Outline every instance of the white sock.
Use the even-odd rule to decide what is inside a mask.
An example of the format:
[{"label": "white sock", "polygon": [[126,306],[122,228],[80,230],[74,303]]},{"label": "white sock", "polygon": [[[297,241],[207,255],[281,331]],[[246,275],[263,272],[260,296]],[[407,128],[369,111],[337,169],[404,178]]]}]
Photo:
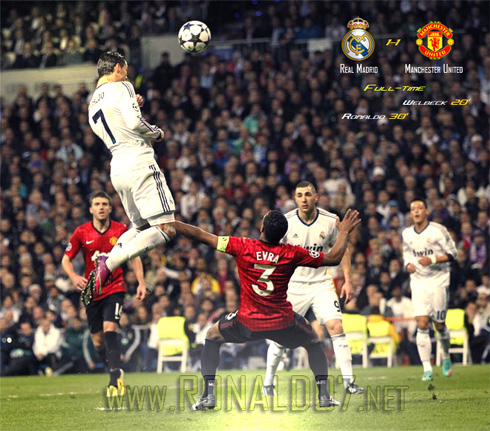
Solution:
[{"label": "white sock", "polygon": [[442,353],[442,358],[445,359],[449,359],[450,357],[449,353],[450,343],[450,334],[448,329],[445,325],[443,331],[438,331],[439,333],[440,341],[442,348],[443,352]]},{"label": "white sock", "polygon": [[281,359],[285,349],[284,347],[279,346],[273,341],[269,346],[267,354],[267,361],[266,372],[264,380],[264,386],[269,386],[274,384],[274,377],[276,373],[278,365]]},{"label": "white sock", "polygon": [[431,356],[431,341],[428,329],[420,329],[420,327],[417,331],[416,340],[419,355],[423,365],[424,372],[428,371],[432,372],[432,368],[430,360]]},{"label": "white sock", "polygon": [[346,389],[353,379],[352,358],[350,348],[345,333],[334,335],[331,338],[336,359],[337,364],[340,368],[343,377],[344,385]]},{"label": "white sock", "polygon": [[169,242],[170,238],[161,228],[154,226],[138,233],[135,228],[136,233],[133,232],[125,238],[122,238],[134,230],[132,229],[126,232],[121,237],[116,246],[112,249],[106,262],[107,267],[112,271],[124,263],[152,249],[161,244]]}]

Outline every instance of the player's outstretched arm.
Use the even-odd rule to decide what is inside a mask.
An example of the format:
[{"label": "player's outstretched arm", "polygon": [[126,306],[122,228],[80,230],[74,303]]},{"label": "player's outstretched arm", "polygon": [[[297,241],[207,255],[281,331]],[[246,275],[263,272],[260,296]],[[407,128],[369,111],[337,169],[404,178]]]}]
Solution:
[{"label": "player's outstretched arm", "polygon": [[203,229],[178,221],[176,221],[174,225],[176,231],[186,237],[202,243],[207,245],[213,248],[216,248],[218,243],[218,237],[215,235],[205,231]]},{"label": "player's outstretched arm", "polygon": [[347,248],[347,241],[349,233],[359,225],[361,221],[358,211],[349,209],[346,213],[342,221],[338,223],[337,227],[339,232],[335,244],[328,253],[323,256],[322,266],[337,266],[341,261]]}]

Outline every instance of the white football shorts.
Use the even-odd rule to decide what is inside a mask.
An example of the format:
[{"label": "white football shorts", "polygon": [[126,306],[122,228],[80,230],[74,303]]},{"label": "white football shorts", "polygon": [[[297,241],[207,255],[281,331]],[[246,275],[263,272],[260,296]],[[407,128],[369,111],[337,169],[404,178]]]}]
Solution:
[{"label": "white football shorts", "polygon": [[292,305],[294,311],[304,317],[310,307],[311,307],[317,319],[324,324],[328,321],[334,319],[342,319],[342,315],[338,296],[334,288],[333,282],[311,283],[312,284],[291,282],[288,287],[287,298]]},{"label": "white football shorts", "polygon": [[412,301],[414,313],[414,316],[430,316],[433,321],[439,323],[445,321],[448,305],[448,286],[443,286],[429,287],[426,285],[418,285],[411,282],[412,297]]},{"label": "white football shorts", "polygon": [[142,227],[147,223],[153,226],[160,224],[169,223],[174,221],[175,204],[164,175],[157,165],[150,165],[119,175],[111,176],[111,180],[115,189],[120,197],[126,213],[131,222],[135,228]]}]

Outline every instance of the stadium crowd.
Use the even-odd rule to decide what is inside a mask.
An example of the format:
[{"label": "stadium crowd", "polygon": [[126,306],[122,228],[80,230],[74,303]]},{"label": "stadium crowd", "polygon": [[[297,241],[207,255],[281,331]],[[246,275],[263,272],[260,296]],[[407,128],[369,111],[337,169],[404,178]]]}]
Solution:
[{"label": "stadium crowd", "polygon": [[[76,44],[97,44],[89,61],[95,62],[101,50],[118,48],[106,42],[115,34],[131,48],[129,76],[144,99],[143,115],[166,131],[165,141],[154,147],[175,199],[178,218],[214,233],[257,238],[261,217],[271,208],[287,212],[295,207],[292,193],[299,180],[310,180],[318,186],[320,207],[341,215],[351,206],[362,212],[363,225],[352,238],[354,299],[343,311],[388,317],[410,317],[409,284],[402,260],[401,230],[410,224],[409,202],[416,196],[426,197],[432,220],[446,225],[459,248],[451,279],[450,308],[465,308],[473,362],[479,363],[489,340],[490,295],[489,256],[490,149],[489,145],[490,37],[481,18],[488,15],[488,2],[463,2],[461,7],[437,8],[437,18],[455,30],[455,46],[444,62],[464,68],[464,74],[405,74],[403,64],[433,65],[417,51],[415,43],[377,49],[369,62],[380,65],[378,75],[340,75],[338,65],[346,60],[344,54],[328,50],[307,55],[283,37],[300,38],[302,24],[319,26],[319,36],[345,34],[343,23],[354,13],[389,31],[413,32],[436,15],[428,2],[384,2],[377,2],[387,9],[377,17],[366,2],[355,11],[339,3],[281,3],[264,11],[272,23],[270,50],[236,52],[230,62],[213,53],[186,58],[175,67],[165,52],[157,69],[144,74],[138,70],[137,42],[144,28],[158,28],[152,32],[176,32],[172,25],[189,18],[184,12],[198,6],[206,17],[208,2],[166,8],[166,2],[141,2],[140,15],[122,5],[116,8],[100,6],[84,15],[78,13],[83,1],[71,9],[59,2],[51,23],[60,29],[45,28],[47,16],[34,6],[26,19],[12,9],[8,17],[12,46],[18,56],[27,57],[33,44],[40,52],[52,44],[60,51],[78,36]],[[102,367],[91,344],[78,294],[59,265],[72,231],[88,219],[88,196],[99,189],[111,194],[114,220],[129,222],[109,178],[109,153],[88,126],[87,107],[92,89],[82,85],[73,96],[64,95],[62,86],[45,84],[39,94],[30,94],[21,86],[13,103],[1,105],[1,158],[0,295],[1,374],[36,374],[39,370],[94,371]],[[185,315],[197,353],[210,323],[238,307],[239,287],[232,259],[178,236],[169,246],[152,250],[144,259],[146,280],[153,292],[143,304],[134,298],[137,282],[133,272],[126,270],[127,298],[121,334],[126,370],[155,368],[157,319],[169,315]],[[386,87],[396,84],[425,87],[422,100],[472,100],[464,106],[401,106],[406,98],[417,99],[417,93],[363,91],[368,83]],[[387,119],[362,121],[341,119],[344,113],[385,115]],[[411,321],[396,323],[397,334],[410,343],[413,339]],[[248,13],[239,29],[244,39],[258,36],[247,27],[256,23]],[[316,22],[318,7],[329,9],[328,22]],[[404,120],[387,120],[392,113],[408,113]],[[2,69],[9,67],[4,60],[7,42],[2,38]],[[342,284],[343,273],[336,271],[337,283]],[[74,260],[80,274],[84,263]],[[281,31],[273,33],[276,20]],[[416,362],[407,346],[405,353]],[[174,13],[181,21],[167,18]],[[390,12],[390,21],[380,18]]]}]

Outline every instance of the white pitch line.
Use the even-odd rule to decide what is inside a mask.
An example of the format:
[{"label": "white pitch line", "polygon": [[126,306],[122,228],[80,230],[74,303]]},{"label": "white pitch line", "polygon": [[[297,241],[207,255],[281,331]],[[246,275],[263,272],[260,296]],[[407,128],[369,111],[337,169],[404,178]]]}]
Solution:
[{"label": "white pitch line", "polygon": [[123,410],[127,410],[127,407],[123,406],[123,407],[110,408],[102,407],[96,407],[95,410],[102,411],[106,411]]},{"label": "white pitch line", "polygon": [[90,392],[71,392],[65,393],[61,392],[57,393],[50,393],[40,394],[37,396],[44,397],[58,396],[73,395],[88,395],[96,393],[97,392],[92,391]]}]

